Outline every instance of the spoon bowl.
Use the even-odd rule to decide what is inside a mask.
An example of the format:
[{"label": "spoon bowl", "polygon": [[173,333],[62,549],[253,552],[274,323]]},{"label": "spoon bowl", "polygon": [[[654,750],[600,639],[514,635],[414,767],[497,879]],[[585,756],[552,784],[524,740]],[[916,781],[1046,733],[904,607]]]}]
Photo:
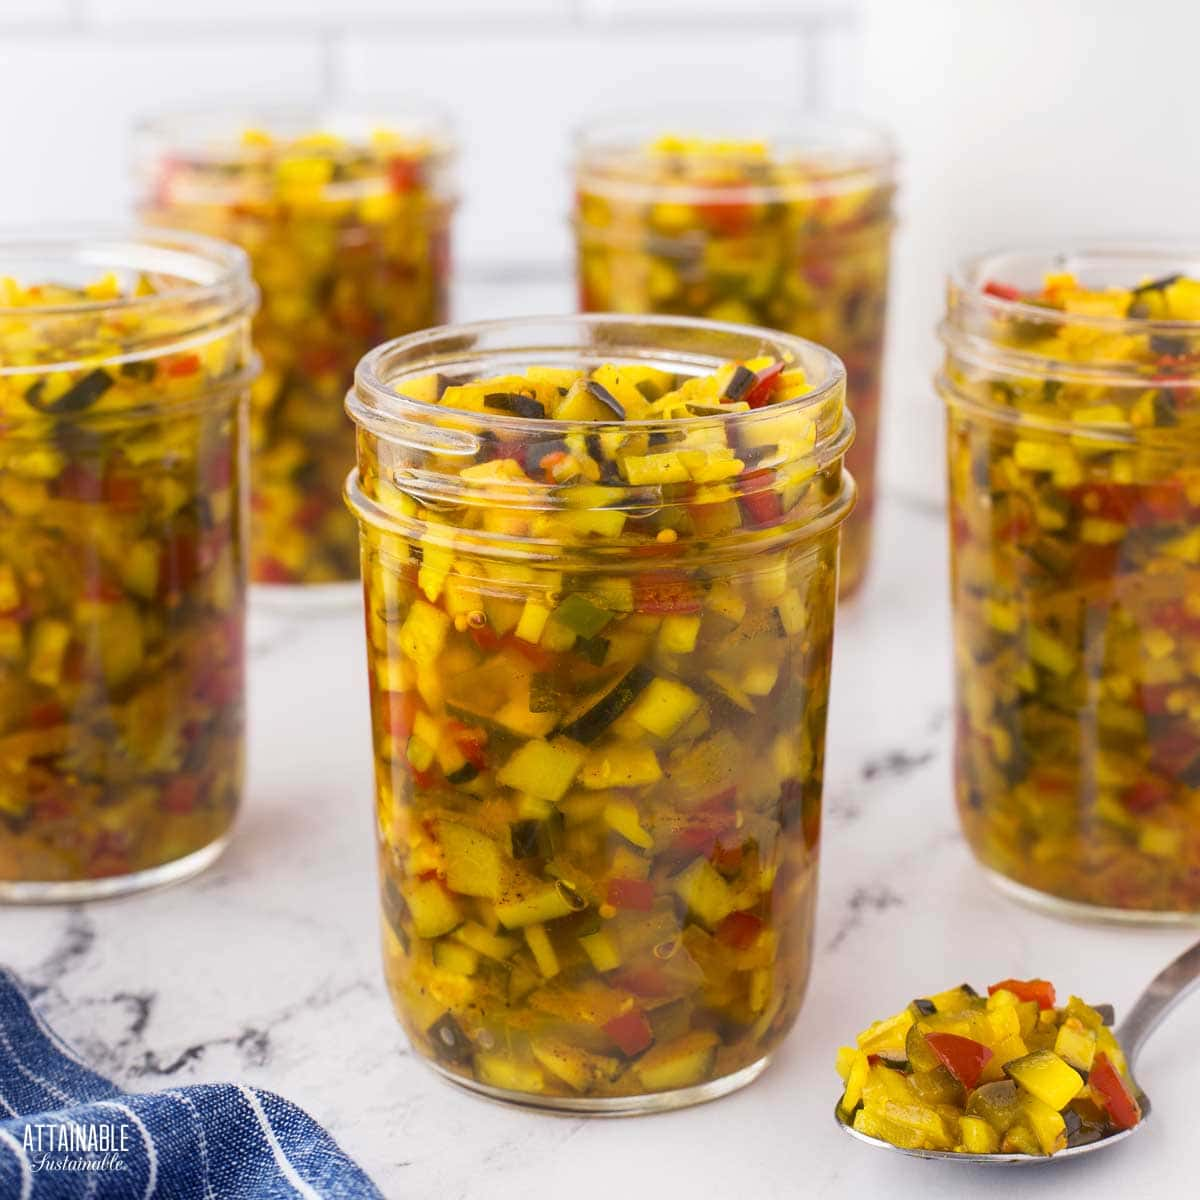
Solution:
[{"label": "spoon bowl", "polygon": [[844,1133],[865,1144],[912,1157],[991,1166],[1031,1166],[1075,1158],[1123,1142],[1143,1128],[1152,1112],[1150,1099],[1134,1078],[1135,1060],[1145,1041],[1172,1009],[1200,984],[1200,942],[1196,942],[1155,977],[1135,1002],[1126,1019],[1114,1033],[1127,1058],[1132,1088],[1141,1109],[1141,1119],[1132,1127],[1099,1139],[1066,1148],[1051,1155],[1032,1155],[1021,1153],[984,1154],[902,1147],[858,1131],[844,1119],[837,1104],[834,1110],[835,1120]]}]

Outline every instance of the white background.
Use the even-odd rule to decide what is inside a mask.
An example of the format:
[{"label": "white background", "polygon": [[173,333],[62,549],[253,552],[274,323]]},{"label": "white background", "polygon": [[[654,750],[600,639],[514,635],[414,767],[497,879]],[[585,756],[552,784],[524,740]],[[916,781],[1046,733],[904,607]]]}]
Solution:
[{"label": "white background", "polygon": [[[1122,234],[1168,238],[1200,233],[1200,140],[1194,124],[1195,49],[1200,43],[1200,4],[1190,0],[803,0],[0,0],[0,225],[119,218],[129,201],[126,137],[131,117],[156,108],[235,97],[352,99],[403,93],[434,99],[457,119],[465,151],[457,259],[464,278],[566,278],[570,255],[565,219],[570,128],[584,115],[674,101],[729,98],[772,106],[864,111],[893,125],[906,157],[895,287],[885,477],[904,491],[934,496],[941,488],[936,409],[927,380],[938,355],[934,336],[944,271],[959,255],[1000,244]],[[546,302],[569,305],[571,292],[561,287]]]}]

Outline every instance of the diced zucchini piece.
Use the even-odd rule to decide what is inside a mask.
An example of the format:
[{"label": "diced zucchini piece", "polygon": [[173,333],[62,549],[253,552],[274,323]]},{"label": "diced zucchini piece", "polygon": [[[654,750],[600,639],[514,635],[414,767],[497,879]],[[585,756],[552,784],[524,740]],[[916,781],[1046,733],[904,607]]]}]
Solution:
[{"label": "diced zucchini piece", "polygon": [[415,770],[422,772],[427,771],[433,764],[435,757],[433,747],[414,734],[409,739],[406,749],[406,759]]},{"label": "diced zucchini piece", "polygon": [[1082,1077],[1060,1057],[1051,1050],[1036,1050],[1022,1058],[1008,1063],[1005,1067],[1005,1073],[1028,1093],[1058,1112],[1083,1089]]},{"label": "diced zucchini piece", "polygon": [[658,636],[658,646],[665,654],[685,654],[693,652],[696,646],[701,622],[700,616],[668,615],[663,619]]},{"label": "diced zucchini piece", "polygon": [[565,653],[573,647],[577,639],[577,635],[558,619],[557,609],[547,622],[541,636],[540,644],[544,649],[554,653]]},{"label": "diced zucchini piece", "polygon": [[545,883],[532,878],[509,884],[506,892],[496,901],[496,914],[504,928],[511,929],[551,921],[579,910],[581,906],[577,897],[562,883]]},{"label": "diced zucchini piece", "polygon": [[581,707],[568,715],[563,727],[563,733],[569,738],[585,744],[591,743],[613,723],[634,701],[653,679],[652,675],[645,667],[637,665],[613,681],[606,690],[588,697]]},{"label": "diced zucchini piece", "polygon": [[71,628],[66,622],[44,617],[37,621],[33,629],[27,674],[32,681],[47,687],[56,687],[61,679],[64,657],[71,638]]},{"label": "diced zucchini piece", "polygon": [[584,1093],[593,1089],[598,1083],[614,1080],[621,1068],[620,1060],[611,1057],[593,1054],[567,1042],[547,1037],[540,1037],[531,1040],[531,1048],[534,1056],[545,1070],[578,1092]]},{"label": "diced zucchini piece", "polygon": [[433,946],[433,962],[437,969],[463,975],[473,975],[478,967],[479,953],[470,947],[453,941],[439,940]]},{"label": "diced zucchini piece", "polygon": [[520,947],[516,938],[504,937],[494,933],[476,922],[468,921],[455,930],[454,935],[456,939],[480,954],[498,961],[505,961]]},{"label": "diced zucchini piece", "polygon": [[844,1082],[845,1087],[840,1106],[844,1115],[848,1118],[861,1101],[870,1066],[867,1055],[861,1051],[850,1047],[843,1047],[839,1052],[839,1073],[845,1068]]},{"label": "diced zucchini piece", "polygon": [[742,690],[750,697],[757,696],[761,697],[769,695],[774,688],[777,680],[779,667],[777,663],[761,662],[748,667],[743,671],[740,682]]},{"label": "diced zucchini piece", "polygon": [[605,929],[601,929],[596,932],[579,938],[579,942],[596,970],[603,972],[613,970],[620,966],[622,959],[618,946],[609,932]]},{"label": "diced zucchini piece", "polygon": [[626,788],[644,786],[655,782],[662,777],[662,770],[654,750],[649,746],[614,743],[589,753],[579,780],[586,788],[593,789]]},{"label": "diced zucchini piece", "polygon": [[986,1120],[979,1117],[963,1116],[960,1122],[960,1136],[964,1152],[976,1154],[994,1154],[999,1148],[999,1135]]},{"label": "diced zucchini piece", "polygon": [[673,890],[684,902],[692,915],[710,929],[715,928],[734,908],[734,897],[729,885],[705,857],[696,859],[673,880]]},{"label": "diced zucchini piece", "polygon": [[540,740],[533,740],[522,745],[496,775],[502,785],[553,803],[561,799],[566,793],[584,761],[584,754],[567,741],[551,743]]},{"label": "diced zucchini piece", "polygon": [[913,1014],[907,1008],[892,1017],[874,1022],[857,1037],[858,1048],[866,1054],[893,1054],[902,1057],[906,1054],[906,1042],[909,1029],[914,1023]]},{"label": "diced zucchini piece", "polygon": [[789,589],[779,600],[776,606],[782,626],[788,635],[795,636],[804,630],[808,622],[808,614],[804,603],[795,591]]},{"label": "diced zucchini piece", "polygon": [[719,1042],[717,1035],[709,1031],[697,1030],[666,1044],[653,1046],[632,1068],[647,1091],[663,1091],[692,1086],[705,1080],[711,1071]]},{"label": "diced zucchini piece", "polygon": [[630,717],[649,732],[660,738],[668,738],[695,713],[701,703],[700,697],[686,685],[661,677],[655,677],[629,709]]},{"label": "diced zucchini piece", "polygon": [[1096,1051],[1096,1032],[1086,1027],[1076,1018],[1069,1016],[1057,1032],[1054,1048],[1055,1053],[1077,1070],[1086,1072],[1091,1070]]},{"label": "diced zucchini piece", "polygon": [[461,894],[493,899],[500,895],[502,888],[503,857],[497,843],[485,833],[466,825],[446,820],[434,821],[434,835],[444,854],[446,880],[451,891]]},{"label": "diced zucchini piece", "polygon": [[689,472],[677,452],[667,452],[641,456],[628,455],[621,459],[620,465],[627,481],[633,486],[645,486],[688,482],[690,478]]},{"label": "diced zucchini piece", "polygon": [[525,603],[515,630],[515,635],[519,638],[532,644],[537,644],[541,638],[551,614],[551,609],[547,606],[529,598]]},{"label": "diced zucchini piece", "polygon": [[640,816],[637,806],[629,801],[607,803],[603,811],[603,817],[605,824],[632,844],[643,849],[653,848],[653,837],[641,825]]},{"label": "diced zucchini piece", "polygon": [[507,1053],[477,1053],[474,1060],[476,1077],[483,1083],[503,1090],[536,1094],[544,1091],[545,1081],[541,1071],[535,1063],[524,1063]]},{"label": "diced zucchini piece", "polygon": [[746,602],[734,583],[722,580],[713,584],[705,600],[705,607],[725,617],[735,625],[739,624],[744,619],[747,608]]},{"label": "diced zucchini piece", "polygon": [[451,623],[449,615],[438,608],[418,598],[411,607],[399,633],[400,648],[407,657],[418,663],[432,663],[441,652]]},{"label": "diced zucchini piece", "polygon": [[560,972],[559,960],[544,925],[537,923],[526,925],[524,932],[524,936],[540,972],[544,978],[552,978]]},{"label": "diced zucchini piece", "polygon": [[1065,1122],[1060,1112],[1041,1100],[1030,1094],[1022,1097],[1022,1107],[1024,1120],[1036,1138],[1042,1153],[1049,1155],[1066,1147],[1066,1129]]},{"label": "diced zucchini piece", "polygon": [[436,880],[412,880],[401,889],[411,915],[414,932],[418,937],[428,939],[438,938],[454,930],[463,920],[462,912],[455,898]]}]

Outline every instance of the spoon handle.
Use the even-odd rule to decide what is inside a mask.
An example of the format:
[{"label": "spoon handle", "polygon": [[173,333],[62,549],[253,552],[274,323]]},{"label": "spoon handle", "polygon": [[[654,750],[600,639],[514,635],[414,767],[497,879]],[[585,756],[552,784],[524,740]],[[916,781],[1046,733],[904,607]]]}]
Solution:
[{"label": "spoon handle", "polygon": [[1200,941],[1181,954],[1155,977],[1136,1001],[1116,1033],[1130,1063],[1131,1069],[1142,1044],[1172,1009],[1200,984]]}]

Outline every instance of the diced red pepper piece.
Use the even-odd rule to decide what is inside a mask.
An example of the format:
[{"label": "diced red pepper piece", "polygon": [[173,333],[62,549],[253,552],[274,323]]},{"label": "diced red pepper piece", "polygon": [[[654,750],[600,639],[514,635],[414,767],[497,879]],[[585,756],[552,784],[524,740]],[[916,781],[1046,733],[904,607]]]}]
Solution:
[{"label": "diced red pepper piece", "polygon": [[132,512],[137,510],[141,503],[141,488],[138,480],[132,476],[110,476],[104,480],[103,493],[105,502],[111,507],[123,512]]},{"label": "diced red pepper piece", "polygon": [[166,540],[160,562],[159,591],[161,596],[183,593],[194,583],[200,572],[196,540],[190,533],[180,533]]},{"label": "diced red pepper piece", "polygon": [[609,881],[606,895],[607,903],[615,908],[631,910],[648,911],[652,910],[655,894],[654,885],[649,881],[621,878],[614,878]]},{"label": "diced red pepper piece", "polygon": [[74,462],[67,464],[60,473],[58,479],[58,494],[66,499],[89,501],[99,500],[104,492],[104,484],[100,476],[82,463]]},{"label": "diced red pepper piece", "polygon": [[729,873],[734,873],[740,868],[743,857],[743,847],[740,842],[732,845],[724,845],[719,839],[714,845],[710,854],[710,860],[717,869]]},{"label": "diced red pepper piece", "polygon": [[273,557],[258,557],[254,565],[254,577],[257,582],[270,583],[288,583],[293,581],[293,572]]},{"label": "diced red pepper piece", "polygon": [[1154,777],[1143,777],[1122,793],[1121,801],[1125,808],[1131,812],[1140,814],[1148,812],[1171,799],[1173,794],[1173,789],[1167,781]]},{"label": "diced red pepper piece", "polygon": [[165,811],[178,815],[190,813],[195,807],[199,789],[199,781],[193,776],[177,776],[169,781],[163,790],[160,799],[160,805]]},{"label": "diced red pepper piece", "polygon": [[420,180],[421,169],[417,160],[408,158],[397,157],[392,159],[388,166],[388,180],[392,191],[399,193],[405,193],[414,190]]},{"label": "diced red pepper piece", "polygon": [[1036,1001],[1040,1009],[1049,1009],[1055,1007],[1056,997],[1054,985],[1048,981],[1037,979],[1022,981],[1014,979],[1007,979],[988,986],[988,994],[992,995],[999,990],[1005,990],[1015,995],[1022,1001]]},{"label": "diced red pepper piece", "polygon": [[1200,755],[1200,739],[1187,728],[1177,726],[1153,739],[1150,746],[1151,760],[1157,770],[1169,777],[1177,777],[1185,772]]},{"label": "diced red pepper piece", "polygon": [[508,635],[504,640],[504,644],[514,649],[518,652],[538,670],[543,671],[549,668],[554,662],[554,656],[551,652],[514,635]]},{"label": "diced red pepper piece", "polygon": [[1020,301],[1022,294],[1017,287],[994,281],[989,281],[984,284],[983,290],[984,294],[1008,301]]},{"label": "diced red pepper piece", "polygon": [[66,712],[60,704],[54,701],[45,701],[31,706],[28,713],[27,723],[33,728],[44,729],[63,723],[66,718]]},{"label": "diced red pepper piece", "polygon": [[493,653],[502,646],[502,640],[488,624],[478,627],[470,627],[470,635],[479,649],[486,653]]},{"label": "diced red pepper piece", "polygon": [[1137,524],[1148,525],[1159,521],[1172,522],[1184,519],[1188,512],[1189,506],[1186,492],[1181,481],[1143,486],[1141,493],[1142,507],[1137,516]]},{"label": "diced red pepper piece", "polygon": [[1085,514],[1118,523],[1128,523],[1139,502],[1138,488],[1130,485],[1106,482],[1102,483],[1090,483],[1071,489],[1066,493],[1074,505]]},{"label": "diced red pepper piece", "polygon": [[653,1043],[653,1031],[644,1013],[639,1008],[634,1008],[608,1022],[603,1026],[605,1032],[626,1056],[631,1056],[641,1053]]},{"label": "diced red pepper piece", "polygon": [[763,406],[769,400],[784,366],[783,361],[778,361],[758,372],[755,383],[743,394],[742,398],[752,409]]},{"label": "diced red pepper piece", "polygon": [[415,787],[422,791],[429,790],[433,785],[435,777],[432,769],[423,771],[410,766],[410,773]]},{"label": "diced red pepper piece", "polygon": [[699,613],[701,607],[700,598],[692,582],[683,573],[671,572],[644,572],[633,581],[635,610],[641,613],[655,615],[683,615]]},{"label": "diced red pepper piece", "polygon": [[753,207],[743,202],[705,202],[695,206],[706,226],[713,232],[726,236],[735,236],[745,231],[752,219]]},{"label": "diced red pepper piece", "polygon": [[199,355],[192,353],[179,356],[171,360],[166,367],[166,375],[171,378],[184,378],[197,373],[201,367],[201,360]]},{"label": "diced red pepper piece", "polygon": [[123,594],[120,588],[110,580],[102,575],[94,574],[87,577],[83,582],[80,590],[82,598],[94,602],[110,604],[118,602],[122,598]]},{"label": "diced red pepper piece", "polygon": [[1200,617],[1193,616],[1183,603],[1175,602],[1162,605],[1157,609],[1151,622],[1153,626],[1173,635],[1183,634],[1195,636],[1200,634]]},{"label": "diced red pepper piece", "polygon": [[1089,1086],[1100,1100],[1116,1128],[1124,1130],[1134,1127],[1141,1119],[1141,1108],[1121,1075],[1104,1052],[1100,1051],[1096,1055],[1088,1079]]},{"label": "diced red pepper piece", "polygon": [[418,693],[408,691],[398,692],[379,692],[379,703],[385,726],[393,738],[404,742],[411,734],[413,724],[419,705]]},{"label": "diced red pepper piece", "polygon": [[716,928],[716,937],[720,941],[736,950],[746,950],[754,943],[763,927],[763,920],[752,913],[738,911],[730,914]]},{"label": "diced red pepper piece", "polygon": [[968,1090],[976,1087],[984,1068],[993,1056],[993,1051],[981,1043],[969,1038],[950,1033],[933,1032],[925,1034],[925,1040],[939,1060],[956,1079]]},{"label": "diced red pepper piece", "polygon": [[479,770],[485,769],[487,761],[486,749],[488,737],[486,730],[456,722],[450,722],[447,727],[455,744],[466,760]]},{"label": "diced red pepper piece", "polygon": [[755,489],[739,497],[740,504],[750,526],[764,526],[772,524],[779,520],[782,514],[782,506],[780,493],[763,484],[769,484],[775,476],[775,471],[764,469],[745,473],[740,478],[740,482]]}]

